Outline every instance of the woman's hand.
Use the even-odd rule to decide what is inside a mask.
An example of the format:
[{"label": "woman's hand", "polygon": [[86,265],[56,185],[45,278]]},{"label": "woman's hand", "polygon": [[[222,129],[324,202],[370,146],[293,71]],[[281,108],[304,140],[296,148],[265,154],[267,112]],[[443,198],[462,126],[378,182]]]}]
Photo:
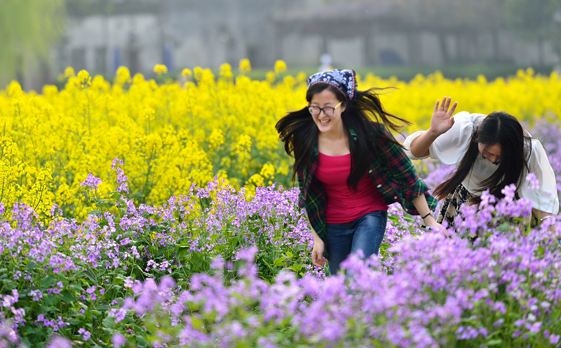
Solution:
[{"label": "woman's hand", "polygon": [[423,220],[424,224],[428,227],[442,227],[442,225],[437,222],[432,215],[429,215]]},{"label": "woman's hand", "polygon": [[314,266],[318,267],[322,267],[326,264],[327,260],[323,257],[323,254],[325,249],[325,245],[323,241],[319,238],[314,238],[314,246],[312,252],[312,261]]},{"label": "woman's hand", "polygon": [[452,127],[454,123],[454,119],[452,116],[457,106],[457,102],[454,103],[450,109],[451,97],[444,97],[441,105],[439,105],[441,101],[437,101],[435,107],[433,115],[432,114],[431,125],[428,131],[432,133],[436,136],[440,136],[442,134],[446,132]]}]

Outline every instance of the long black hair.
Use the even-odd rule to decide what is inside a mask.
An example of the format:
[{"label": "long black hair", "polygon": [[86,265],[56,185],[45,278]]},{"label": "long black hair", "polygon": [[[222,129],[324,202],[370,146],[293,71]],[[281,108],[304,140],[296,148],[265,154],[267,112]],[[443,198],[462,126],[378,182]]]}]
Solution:
[{"label": "long black hair", "polygon": [[[531,151],[531,138],[515,117],[503,111],[496,111],[485,117],[478,129],[471,137],[469,146],[456,171],[450,178],[436,187],[434,194],[440,201],[455,190],[458,185],[466,178],[472,168],[479,153],[478,142],[487,147],[498,144],[501,148],[501,154],[500,163],[496,171],[488,178],[478,183],[480,193],[489,187],[490,193],[499,198],[505,197],[501,191],[504,187],[513,183],[519,188],[523,181],[523,169],[529,169],[527,161]],[[480,203],[480,196],[471,198],[471,203]]]},{"label": "long black hair", "polygon": [[[348,188],[356,191],[359,182],[366,173],[368,166],[368,152],[381,153],[381,144],[393,143],[401,147],[400,143],[381,127],[376,127],[373,121],[384,124],[391,129],[397,131],[405,124],[411,124],[406,120],[388,113],[384,110],[376,91],[381,89],[370,89],[366,91],[357,91],[355,101],[347,102],[342,93],[331,85],[319,83],[311,86],[307,91],[306,100],[311,103],[312,96],[325,90],[333,92],[345,108],[341,116],[348,140],[351,156],[351,172],[347,181]],[[307,107],[289,113],[277,122],[276,127],[280,138],[284,143],[285,152],[295,158],[292,178],[293,182],[299,169],[308,169],[311,165],[310,160],[318,141],[319,130],[312,117]],[[356,143],[352,137],[349,129],[353,129],[356,134]]]}]

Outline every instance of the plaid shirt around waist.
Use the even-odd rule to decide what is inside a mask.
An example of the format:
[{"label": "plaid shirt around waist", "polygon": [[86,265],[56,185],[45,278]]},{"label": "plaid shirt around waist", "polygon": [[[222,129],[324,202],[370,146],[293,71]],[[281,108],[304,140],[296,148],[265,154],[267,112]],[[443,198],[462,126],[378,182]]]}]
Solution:
[{"label": "plaid shirt around waist", "polygon": [[[388,205],[396,202],[400,203],[404,210],[414,216],[419,214],[412,201],[421,195],[425,195],[429,207],[433,212],[436,207],[438,201],[428,193],[428,187],[418,175],[411,161],[399,145],[392,143],[384,143],[380,141],[382,153],[369,153],[368,158],[369,165],[368,174]],[[322,184],[314,175],[320,162],[317,145],[310,159],[311,165],[307,168],[297,170],[297,175],[300,191],[298,204],[300,208],[305,208],[311,225],[321,239],[325,241],[326,231],[326,224],[325,213],[327,206],[327,193]],[[373,127],[381,127],[388,136],[393,138],[392,134],[380,123],[373,123]],[[350,129],[352,137],[356,140],[356,133]]]}]

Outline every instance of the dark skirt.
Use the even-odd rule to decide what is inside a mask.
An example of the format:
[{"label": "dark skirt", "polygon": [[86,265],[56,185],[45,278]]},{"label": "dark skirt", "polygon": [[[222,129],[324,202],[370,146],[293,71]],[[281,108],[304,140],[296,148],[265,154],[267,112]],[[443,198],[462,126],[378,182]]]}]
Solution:
[{"label": "dark skirt", "polygon": [[445,221],[448,222],[448,227],[454,227],[454,221],[456,216],[460,214],[460,207],[473,196],[461,183],[452,193],[448,194],[441,207],[440,212],[436,221],[441,224]]},{"label": "dark skirt", "polygon": [[[436,221],[441,224],[445,221],[448,222],[448,227],[455,228],[454,221],[456,216],[460,215],[460,207],[466,202],[474,196],[461,184],[451,193],[448,194],[441,207]],[[525,222],[516,221],[512,218],[505,216],[504,221],[508,222],[510,225],[517,226],[522,228],[525,224]],[[530,223],[531,227],[538,225],[537,219],[532,212]],[[519,196],[517,192],[515,199],[519,199]]]}]

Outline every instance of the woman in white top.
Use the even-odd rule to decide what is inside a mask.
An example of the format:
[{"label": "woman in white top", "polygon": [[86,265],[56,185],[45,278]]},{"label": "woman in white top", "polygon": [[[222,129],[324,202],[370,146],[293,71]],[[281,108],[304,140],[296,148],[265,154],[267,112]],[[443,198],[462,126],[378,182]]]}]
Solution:
[{"label": "woman in white top", "polygon": [[[428,157],[439,160],[444,164],[456,166],[456,170],[450,178],[436,187],[433,194],[439,200],[444,199],[437,222],[447,221],[450,226],[454,226],[453,221],[463,203],[469,200],[469,203],[479,203],[481,193],[487,189],[498,198],[504,197],[500,190],[513,183],[517,185],[517,197],[524,197],[532,202],[533,216],[540,221],[559,213],[559,205],[555,175],[540,141],[531,137],[522,127],[516,118],[503,111],[494,112],[488,115],[461,112],[452,117],[457,102],[450,108],[451,98],[445,97],[441,106],[437,100],[430,127],[427,131],[419,131],[408,136],[403,144],[410,159],[424,159]],[[540,184],[540,188],[529,190],[528,183],[525,179],[528,173],[534,173]]]}]

